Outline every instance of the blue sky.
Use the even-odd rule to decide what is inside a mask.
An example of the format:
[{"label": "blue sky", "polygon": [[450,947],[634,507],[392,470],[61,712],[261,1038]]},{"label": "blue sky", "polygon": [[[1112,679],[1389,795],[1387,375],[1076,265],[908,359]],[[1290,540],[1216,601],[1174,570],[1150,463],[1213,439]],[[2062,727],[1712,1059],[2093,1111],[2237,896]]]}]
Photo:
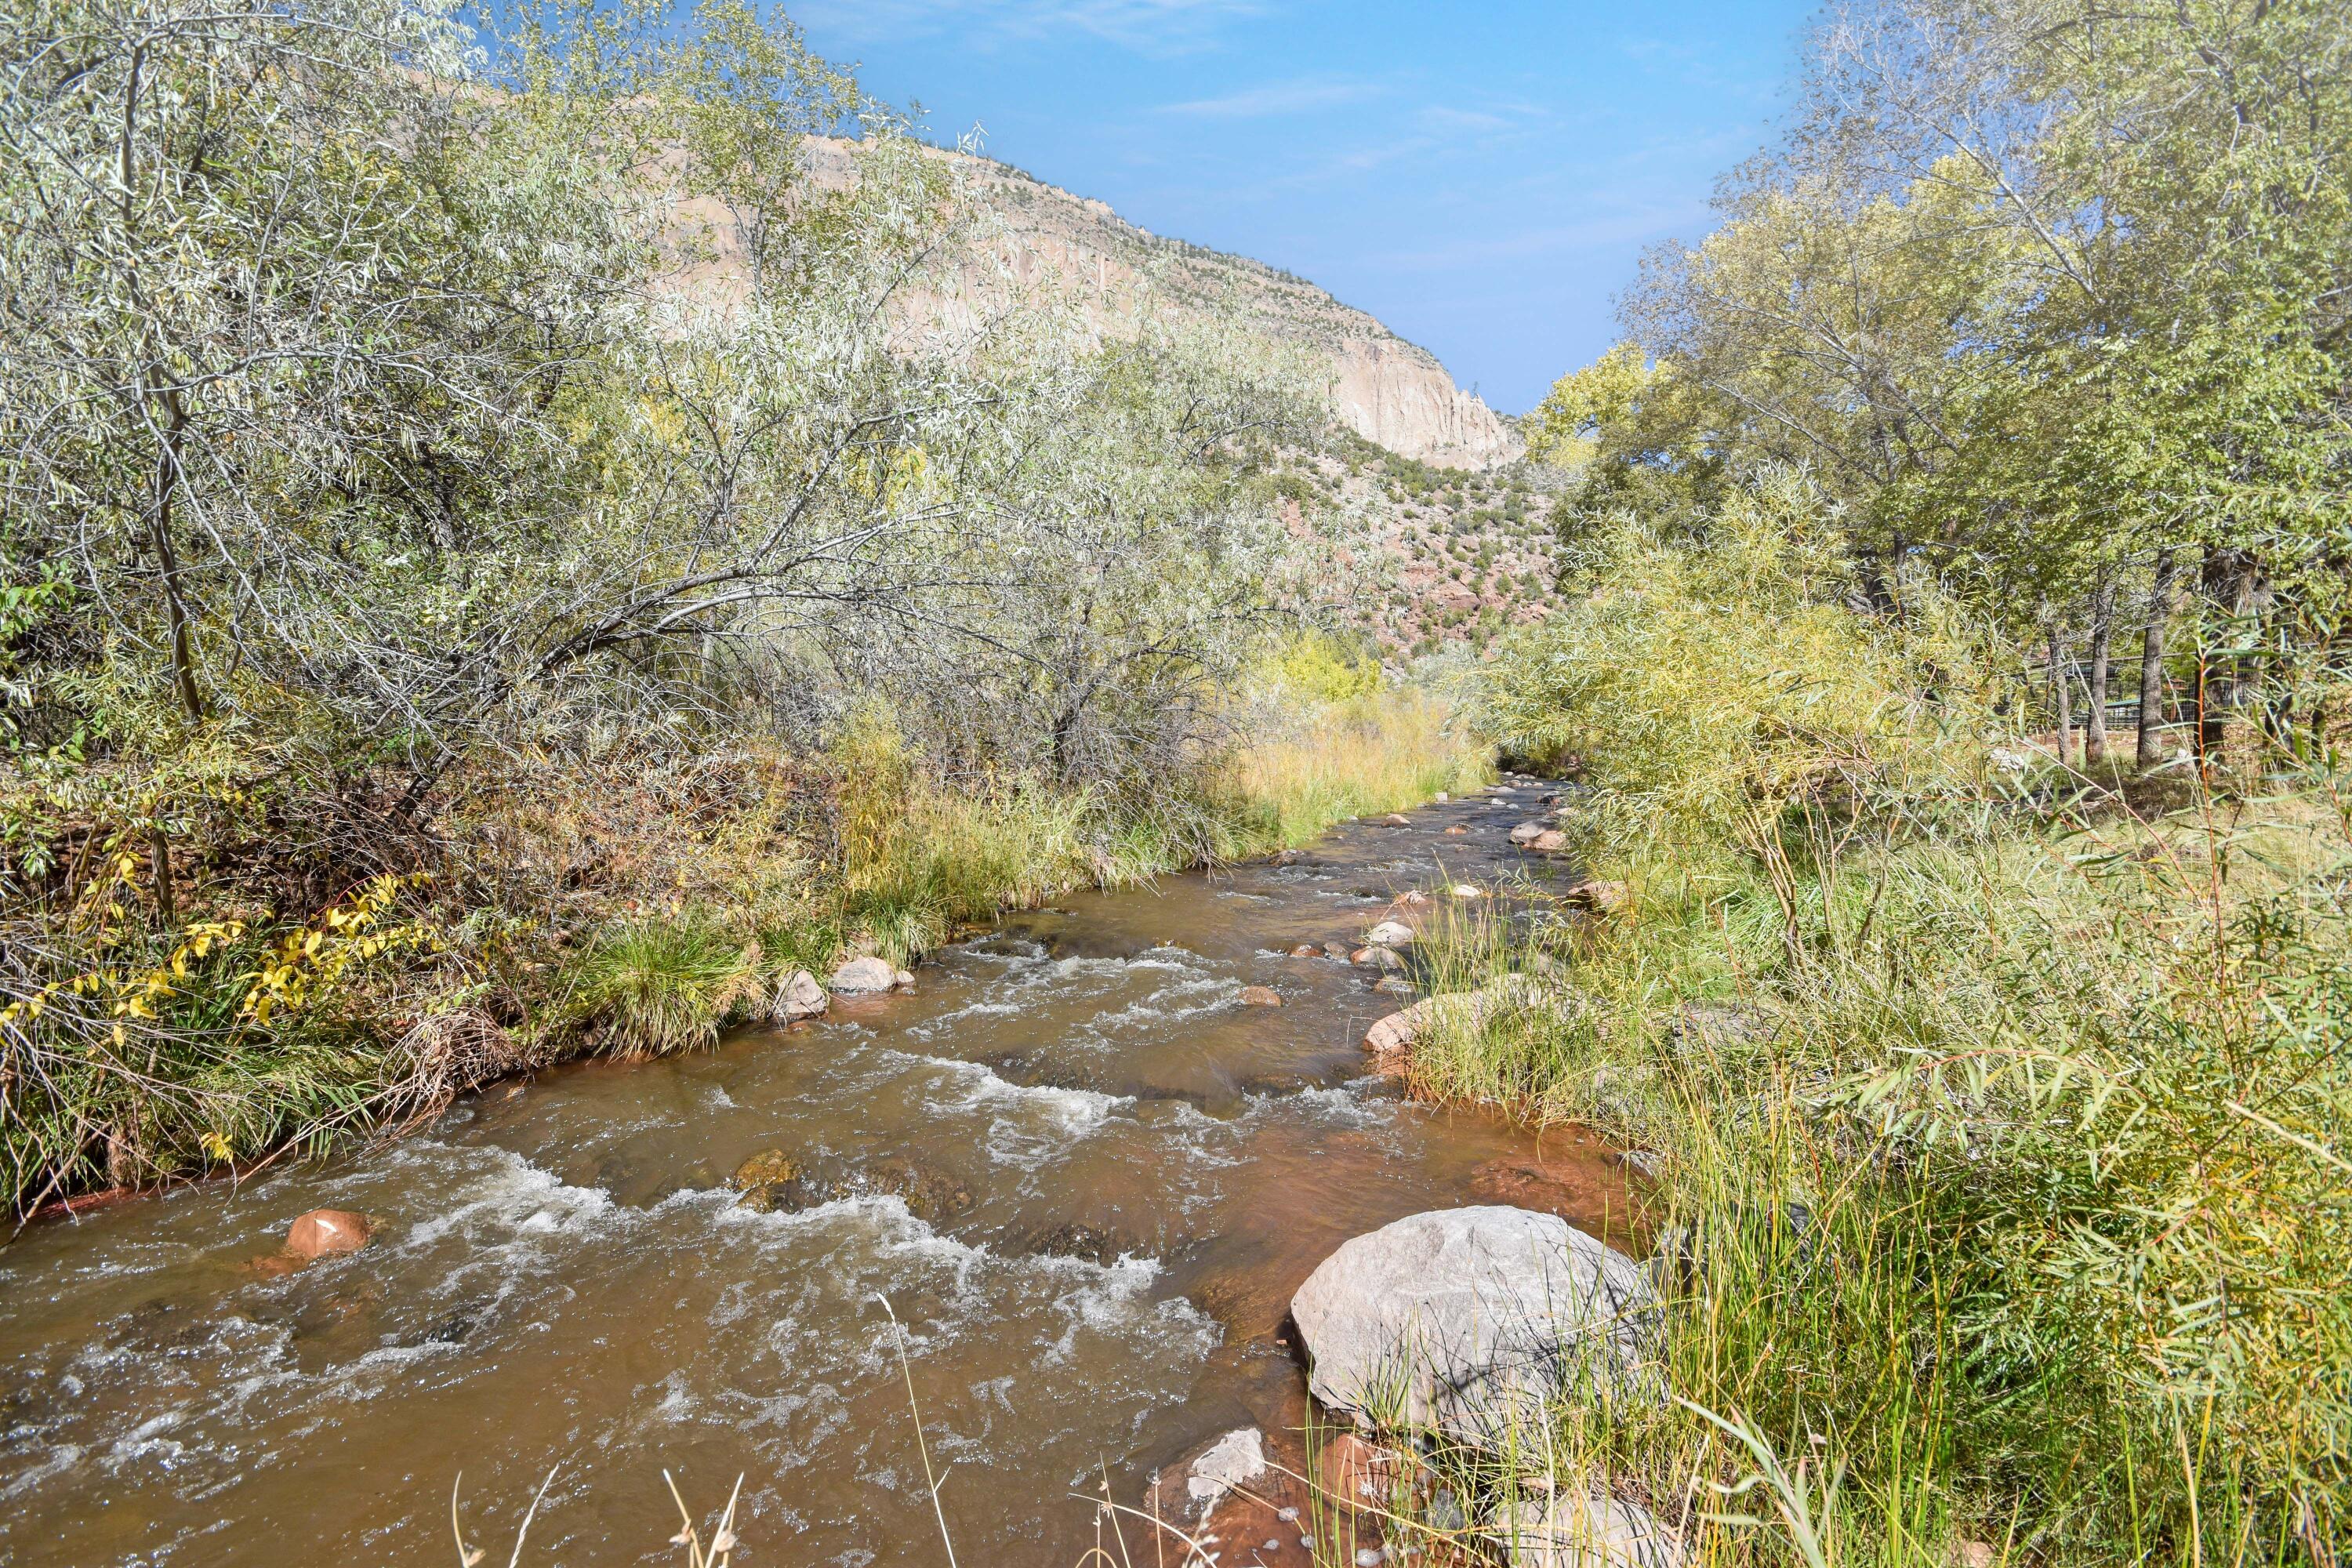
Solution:
[{"label": "blue sky", "polygon": [[787,6],[823,54],[862,63],[866,88],[899,106],[919,101],[935,141],[979,128],[988,153],[1112,207],[1149,229],[1263,259],[1308,278],[1432,351],[1499,409],[1517,414],[1614,341],[1612,304],[1647,244],[1704,233],[1712,181],[1769,136],[1812,3],[1612,5],[1507,0],[1455,6],[1370,0],[801,0]]}]

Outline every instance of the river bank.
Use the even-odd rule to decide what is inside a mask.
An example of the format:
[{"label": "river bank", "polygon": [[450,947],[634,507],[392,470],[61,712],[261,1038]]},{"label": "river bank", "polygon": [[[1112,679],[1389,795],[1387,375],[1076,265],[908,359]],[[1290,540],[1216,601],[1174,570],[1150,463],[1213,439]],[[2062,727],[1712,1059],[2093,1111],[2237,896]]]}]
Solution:
[{"label": "river bank", "polygon": [[[643,758],[452,776],[436,816],[404,826],[350,802],[337,830],[352,840],[330,874],[270,847],[296,836],[260,793],[243,790],[217,821],[176,830],[216,844],[202,860],[117,856],[80,896],[101,900],[94,925],[46,960],[56,979],[0,1009],[0,1027],[32,1065],[13,1079],[0,1152],[19,1216],[49,1204],[237,1172],[430,1116],[463,1091],[582,1056],[644,1057],[709,1046],[724,1027],[772,1016],[794,973],[828,976],[845,958],[875,953],[901,967],[962,930],[1080,886],[1127,887],[1192,866],[1229,862],[1308,840],[1336,820],[1409,806],[1486,779],[1486,752],[1453,727],[1445,705],[1405,689],[1329,701],[1298,697],[1237,715],[1235,746],[1142,795],[940,783],[887,727],[856,726],[820,757]],[[175,911],[158,931],[145,929],[150,910]]]}]

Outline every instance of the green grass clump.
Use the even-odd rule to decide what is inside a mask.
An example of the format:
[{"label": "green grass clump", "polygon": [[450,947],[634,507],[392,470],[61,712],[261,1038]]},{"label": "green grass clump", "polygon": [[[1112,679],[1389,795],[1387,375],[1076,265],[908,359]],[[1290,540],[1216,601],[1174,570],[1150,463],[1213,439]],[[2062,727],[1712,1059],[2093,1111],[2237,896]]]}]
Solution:
[{"label": "green grass clump", "polygon": [[610,928],[583,955],[572,979],[572,1004],[597,1032],[607,1053],[626,1058],[655,1057],[714,1044],[723,1026],[753,1011],[763,999],[758,945],[744,943],[707,913],[691,911],[673,918],[639,918]]}]

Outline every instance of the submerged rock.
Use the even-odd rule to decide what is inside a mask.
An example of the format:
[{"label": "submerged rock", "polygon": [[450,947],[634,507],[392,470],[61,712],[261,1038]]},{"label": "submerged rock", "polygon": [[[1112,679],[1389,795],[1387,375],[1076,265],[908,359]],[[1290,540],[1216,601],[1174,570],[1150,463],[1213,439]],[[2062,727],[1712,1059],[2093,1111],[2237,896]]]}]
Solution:
[{"label": "submerged rock", "polygon": [[1414,1215],[1346,1243],[1320,1264],[1293,1299],[1292,1313],[1311,1358],[1310,1389],[1318,1399],[1369,1426],[1440,1426],[1465,1443],[1490,1446],[1511,1426],[1540,1422],[1545,1399],[1569,1389],[1632,1388],[1643,1352],[1643,1325],[1658,1300],[1642,1267],[1556,1216],[1495,1205]]},{"label": "submerged rock", "polygon": [[753,1154],[743,1161],[732,1174],[731,1184],[740,1190],[797,1179],[801,1173],[798,1164],[782,1150],[772,1148]]},{"label": "submerged rock", "polygon": [[356,1251],[368,1244],[374,1227],[365,1216],[353,1211],[322,1208],[310,1211],[297,1217],[289,1226],[283,1249],[286,1256],[302,1263],[322,1257]]},{"label": "submerged rock", "polygon": [[1409,981],[1397,974],[1384,974],[1375,983],[1373,989],[1376,994],[1397,995],[1413,995],[1417,988]]},{"label": "submerged rock", "polygon": [[738,1167],[730,1183],[740,1192],[738,1205],[760,1213],[796,1213],[828,1201],[835,1194],[835,1184],[817,1179],[780,1149],[769,1149],[751,1156]]},{"label": "submerged rock", "polygon": [[838,967],[828,983],[834,992],[852,994],[887,992],[898,984],[898,971],[887,962],[877,957],[867,956],[849,959]]},{"label": "submerged rock", "polygon": [[[1315,1568],[1316,1557],[1309,1536],[1314,1501],[1299,1476],[1305,1469],[1304,1456],[1280,1447],[1280,1436],[1271,1439],[1255,1426],[1229,1431],[1202,1443],[1154,1473],[1145,1499],[1145,1512],[1164,1524],[1164,1534],[1136,1556],[1142,1563],[1223,1562],[1265,1568]],[[1358,1539],[1377,1538],[1368,1527]]]},{"label": "submerged rock", "polygon": [[1149,1250],[1140,1237],[1118,1230],[1076,1222],[1062,1222],[1034,1227],[1009,1237],[1010,1247],[1026,1256],[1045,1256],[1081,1258],[1107,1268],[1117,1263],[1124,1257],[1143,1255]]},{"label": "submerged rock", "polygon": [[1484,1163],[1471,1173],[1469,1191],[1477,1202],[1557,1215],[1607,1239],[1611,1228],[1623,1232],[1633,1203],[1622,1180],[1609,1173],[1604,1162],[1573,1159],[1554,1163],[1517,1156],[1506,1156]]},{"label": "submerged rock", "polygon": [[907,1161],[887,1161],[868,1169],[863,1184],[872,1192],[900,1197],[912,1215],[929,1224],[963,1215],[975,1206],[976,1200],[968,1187],[955,1178]]},{"label": "submerged rock", "polygon": [[1215,1440],[1187,1469],[1185,1487],[1188,1499],[1205,1513],[1238,1486],[1262,1478],[1268,1468],[1260,1431],[1255,1427],[1236,1429]]},{"label": "submerged rock", "polygon": [[1288,956],[1295,959],[1310,959],[1325,955],[1323,950],[1315,944],[1302,942],[1292,947],[1288,952]]},{"label": "submerged rock", "polygon": [[491,1303],[477,1301],[454,1309],[416,1331],[402,1338],[400,1342],[408,1349],[436,1344],[457,1345],[462,1343],[491,1316]]},{"label": "submerged rock", "polygon": [[1443,830],[1446,836],[1465,836],[1468,834],[1469,830],[1467,826],[1460,824],[1450,825]]},{"label": "submerged rock", "polygon": [[1244,1005],[1277,1008],[1284,1005],[1284,1000],[1280,994],[1270,987],[1260,985],[1250,985],[1243,988],[1239,994],[1239,1000]]}]

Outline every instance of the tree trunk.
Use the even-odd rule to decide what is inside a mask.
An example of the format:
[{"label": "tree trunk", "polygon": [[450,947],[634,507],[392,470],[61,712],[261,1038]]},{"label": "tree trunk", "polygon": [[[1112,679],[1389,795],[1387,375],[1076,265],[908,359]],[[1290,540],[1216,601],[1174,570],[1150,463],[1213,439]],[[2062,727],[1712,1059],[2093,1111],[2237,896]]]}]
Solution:
[{"label": "tree trunk", "polygon": [[2049,658],[2056,726],[2056,755],[2063,765],[2071,760],[2072,730],[2071,684],[2066,668],[2065,643],[2057,620],[2053,617],[2051,623]]},{"label": "tree trunk", "polygon": [[[2199,706],[2198,749],[2200,774],[2206,773],[2221,744],[2230,711],[2244,700],[2241,677],[2249,668],[2242,655],[2215,654],[2210,646],[2210,629],[2200,632],[2199,656]],[[2242,550],[2208,546],[2201,566],[2201,591],[2210,607],[2206,619],[2219,618],[2233,645],[2242,638],[2254,571],[2252,556]]]},{"label": "tree trunk", "polygon": [[2164,662],[2166,628],[2173,589],[2175,560],[2171,548],[2160,549],[2156,555],[2144,638],[2140,675],[2140,710],[2136,761],[2143,768],[2153,766],[2158,760],[2157,731],[2163,720]]},{"label": "tree trunk", "polygon": [[168,418],[157,460],[154,505],[149,519],[150,543],[155,553],[165,595],[173,681],[183,706],[191,719],[202,719],[205,711],[194,670],[191,624],[182,587],[181,570],[172,535],[177,492],[182,476],[181,446],[186,422],[185,405],[177,391],[158,391]]},{"label": "tree trunk", "polygon": [[2094,595],[2088,698],[2089,707],[2085,750],[2086,763],[2095,763],[2106,762],[2109,748],[2105,717],[2116,584],[2112,573],[2103,574]]}]

